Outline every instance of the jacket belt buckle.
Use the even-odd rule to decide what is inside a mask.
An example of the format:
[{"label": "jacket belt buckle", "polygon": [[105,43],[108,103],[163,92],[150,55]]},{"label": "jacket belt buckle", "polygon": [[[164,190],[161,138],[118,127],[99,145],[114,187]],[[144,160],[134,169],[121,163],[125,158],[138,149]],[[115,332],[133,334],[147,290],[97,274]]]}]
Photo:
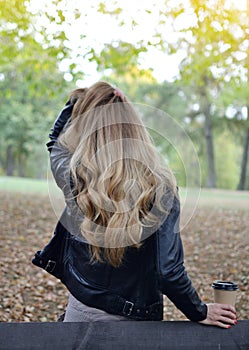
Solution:
[{"label": "jacket belt buckle", "polygon": [[128,316],[131,315],[134,305],[135,304],[129,301],[126,301],[123,308],[123,312],[122,310],[123,314],[124,314]]},{"label": "jacket belt buckle", "polygon": [[54,269],[56,265],[56,262],[52,260],[48,260],[47,264],[44,269],[48,272],[49,272],[51,273]]}]

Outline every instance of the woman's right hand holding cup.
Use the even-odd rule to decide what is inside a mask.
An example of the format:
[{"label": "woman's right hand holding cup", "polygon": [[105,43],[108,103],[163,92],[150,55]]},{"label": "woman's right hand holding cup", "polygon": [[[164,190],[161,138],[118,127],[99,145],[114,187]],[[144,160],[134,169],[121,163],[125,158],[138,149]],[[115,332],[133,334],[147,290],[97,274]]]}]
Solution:
[{"label": "woman's right hand holding cup", "polygon": [[233,306],[228,304],[210,303],[211,304],[207,304],[207,316],[205,320],[198,322],[205,325],[209,325],[218,326],[224,328],[231,328],[231,326],[236,324],[237,322],[236,310]]}]

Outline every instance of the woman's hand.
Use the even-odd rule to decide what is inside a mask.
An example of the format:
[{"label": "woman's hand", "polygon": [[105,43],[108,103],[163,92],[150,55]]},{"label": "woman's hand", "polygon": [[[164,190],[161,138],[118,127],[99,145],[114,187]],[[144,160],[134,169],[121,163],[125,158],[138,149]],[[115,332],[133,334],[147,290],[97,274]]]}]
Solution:
[{"label": "woman's hand", "polygon": [[211,325],[218,326],[224,328],[231,328],[231,325],[235,325],[237,322],[236,311],[234,307],[230,305],[226,304],[210,303],[211,304],[207,304],[207,316],[205,320],[198,322],[207,325]]}]

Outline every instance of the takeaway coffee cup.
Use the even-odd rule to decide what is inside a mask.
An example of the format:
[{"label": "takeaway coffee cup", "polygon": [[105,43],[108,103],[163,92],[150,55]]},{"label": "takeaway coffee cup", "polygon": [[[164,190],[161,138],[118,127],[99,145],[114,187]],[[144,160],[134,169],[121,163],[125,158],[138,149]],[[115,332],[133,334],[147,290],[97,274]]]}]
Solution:
[{"label": "takeaway coffee cup", "polygon": [[235,306],[237,290],[238,290],[238,286],[236,283],[228,281],[214,281],[212,285],[214,294],[214,302],[224,304],[228,304],[234,306]]}]

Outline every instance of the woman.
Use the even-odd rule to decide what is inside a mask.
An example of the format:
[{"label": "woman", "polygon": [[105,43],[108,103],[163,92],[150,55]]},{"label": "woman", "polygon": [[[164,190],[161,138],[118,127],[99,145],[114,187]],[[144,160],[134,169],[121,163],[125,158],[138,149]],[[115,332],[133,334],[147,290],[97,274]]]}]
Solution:
[{"label": "woman", "polygon": [[229,328],[236,323],[236,312],[232,306],[217,304],[205,304],[201,301],[186,272],[183,263],[183,249],[179,229],[180,206],[175,179],[171,171],[164,166],[140,118],[132,105],[121,91],[105,82],[99,82],[89,88],[75,90],[57,119],[50,135],[51,140],[47,145],[50,152],[51,168],[57,184],[65,192],[66,208],[61,217],[57,230],[65,228],[70,232],[79,248],[76,255],[68,257],[67,263],[71,272],[70,281],[64,282],[69,290],[70,294],[64,321],[127,320],[163,320],[163,306],[162,295],[165,294],[190,320],[206,324]]}]

